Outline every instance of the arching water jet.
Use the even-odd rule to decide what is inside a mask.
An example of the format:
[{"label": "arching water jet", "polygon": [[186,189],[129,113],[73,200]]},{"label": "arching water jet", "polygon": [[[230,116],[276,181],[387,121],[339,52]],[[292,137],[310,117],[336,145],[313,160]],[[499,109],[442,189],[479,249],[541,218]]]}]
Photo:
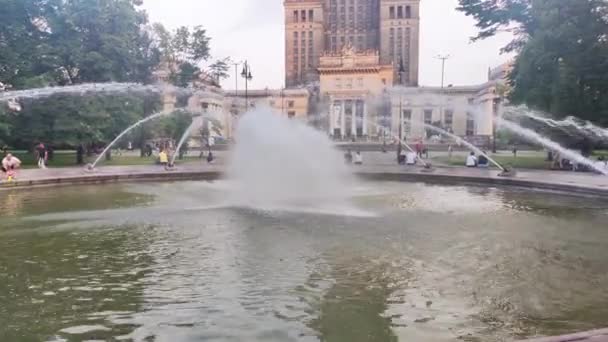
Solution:
[{"label": "arching water jet", "polygon": [[[445,130],[426,123],[421,123],[424,127],[428,129],[438,133],[449,137],[453,139],[458,143],[462,144],[468,147],[472,151],[480,155],[484,156],[493,164],[503,172],[509,171],[504,167],[489,156],[477,147],[469,142],[456,135]],[[404,120],[413,124],[417,124],[411,120],[405,119]]]}]

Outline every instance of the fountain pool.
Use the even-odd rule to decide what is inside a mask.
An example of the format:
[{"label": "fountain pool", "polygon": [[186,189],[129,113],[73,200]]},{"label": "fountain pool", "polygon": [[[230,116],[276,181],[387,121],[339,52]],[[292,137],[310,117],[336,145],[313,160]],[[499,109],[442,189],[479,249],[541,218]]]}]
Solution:
[{"label": "fountain pool", "polygon": [[608,253],[605,247],[608,243],[608,202],[595,198],[578,198],[504,188],[423,185],[417,183],[357,182],[350,196],[350,203],[371,215],[356,215],[340,209],[320,213],[303,203],[286,211],[244,208],[231,203],[231,181],[204,182],[150,183],[9,191],[0,196],[0,335],[4,341],[74,341],[97,340],[180,341],[509,341],[540,335],[553,335],[605,326],[608,315]]}]

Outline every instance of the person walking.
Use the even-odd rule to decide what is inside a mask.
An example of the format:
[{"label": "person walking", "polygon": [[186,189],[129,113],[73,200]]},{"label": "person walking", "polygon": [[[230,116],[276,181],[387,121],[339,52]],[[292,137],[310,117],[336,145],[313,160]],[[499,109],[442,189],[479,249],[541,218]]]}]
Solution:
[{"label": "person walking", "polygon": [[40,169],[46,169],[46,163],[48,156],[48,152],[45,146],[41,141],[37,146],[35,150],[36,150],[36,154],[38,167]]},{"label": "person walking", "polygon": [[211,164],[214,162],[214,156],[211,150],[211,148],[209,148],[207,157],[207,161],[210,165]]},{"label": "person walking", "polygon": [[422,151],[423,147],[422,142],[420,139],[416,144],[415,146],[417,157],[422,158]]}]

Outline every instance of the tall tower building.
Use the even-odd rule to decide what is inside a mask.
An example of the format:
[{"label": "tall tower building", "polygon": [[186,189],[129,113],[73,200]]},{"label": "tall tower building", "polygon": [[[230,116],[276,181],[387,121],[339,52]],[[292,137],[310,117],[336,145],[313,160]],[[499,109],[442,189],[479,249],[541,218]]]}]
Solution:
[{"label": "tall tower building", "polygon": [[379,28],[378,24],[379,16],[379,0],[325,0],[324,4],[326,9],[325,25],[326,41],[325,50],[334,52],[339,51],[348,44],[355,48],[356,51],[362,51],[370,49],[378,50],[379,42]]},{"label": "tall tower building", "polygon": [[319,80],[318,69],[320,56],[327,53],[338,54],[346,47],[352,47],[357,53],[372,50],[378,51],[381,64],[392,64],[394,69],[394,83],[410,86],[418,86],[419,40],[419,8],[420,0],[285,0],[285,17],[286,51],[285,55],[286,83],[288,87]]},{"label": "tall tower building", "polygon": [[420,0],[380,0],[380,54],[382,63],[393,63],[395,70],[394,83],[408,86],[418,86],[420,21],[419,10]]},{"label": "tall tower building", "polygon": [[317,69],[319,65],[319,58],[323,52],[325,44],[324,35],[324,9],[323,0],[285,0],[285,59],[286,86],[290,87],[318,80],[318,76]]}]

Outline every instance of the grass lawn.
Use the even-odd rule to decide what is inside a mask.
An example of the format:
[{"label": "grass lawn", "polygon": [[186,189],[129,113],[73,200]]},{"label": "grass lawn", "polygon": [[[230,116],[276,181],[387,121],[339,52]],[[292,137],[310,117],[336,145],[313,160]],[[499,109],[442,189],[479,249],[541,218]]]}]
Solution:
[{"label": "grass lawn", "polygon": [[[516,157],[510,156],[492,156],[492,160],[493,159],[500,164],[506,166],[511,166],[515,168],[528,169],[550,169],[551,163],[546,161],[546,156],[520,156]],[[433,158],[434,161],[445,164],[449,165],[458,166],[464,166],[465,162],[464,157],[457,156],[453,156],[451,160],[446,156],[440,156],[442,157]]]},{"label": "grass lawn", "polygon": [[[537,152],[525,152],[521,153],[516,157],[509,153],[494,155],[490,157],[500,164],[506,166],[510,166],[521,169],[551,169],[551,162],[546,161],[547,156],[545,152]],[[444,164],[456,166],[464,166],[466,155],[455,155],[450,159],[446,156],[439,156],[431,159],[434,161]],[[604,150],[599,150],[594,152],[591,158],[593,160],[600,156],[608,157],[608,151]]]},{"label": "grass lawn", "polygon": [[[124,165],[151,165],[156,163],[156,157],[146,157],[142,158],[137,155],[127,155],[119,156],[113,155],[111,161],[101,160],[99,165],[113,166]],[[48,166],[53,168],[70,167],[76,167],[76,153],[69,151],[58,151],[60,152],[55,152],[53,160],[49,162]],[[32,153],[16,151],[12,153],[21,160],[23,168],[37,168],[37,161]],[[191,156],[189,157],[185,157],[182,161],[191,162],[200,160],[198,157]],[[97,156],[93,156],[85,159],[85,163],[91,163],[95,160]]]}]

